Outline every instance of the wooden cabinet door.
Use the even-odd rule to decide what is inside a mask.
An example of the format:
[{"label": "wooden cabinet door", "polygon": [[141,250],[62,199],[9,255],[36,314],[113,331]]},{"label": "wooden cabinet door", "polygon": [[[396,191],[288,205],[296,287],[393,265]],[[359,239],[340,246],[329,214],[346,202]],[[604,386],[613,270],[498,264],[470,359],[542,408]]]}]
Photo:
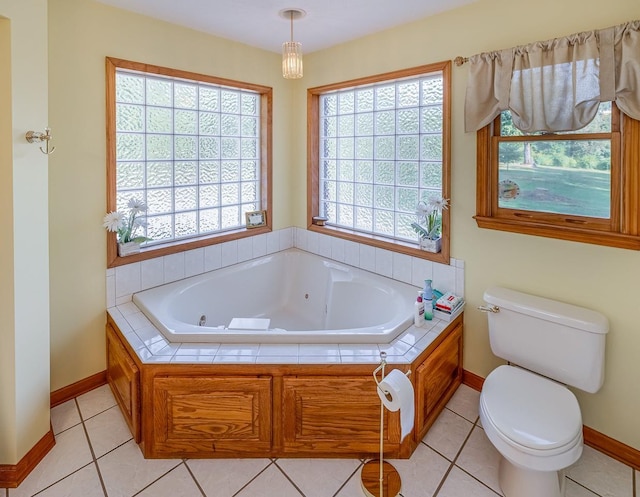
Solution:
[{"label": "wooden cabinet door", "polygon": [[421,439],[434,420],[431,414],[437,414],[434,410],[441,402],[445,393],[456,387],[455,383],[460,383],[462,376],[462,326],[460,323],[427,358],[416,370],[416,395],[417,399],[416,414],[416,435]]},{"label": "wooden cabinet door", "polygon": [[235,454],[268,453],[271,448],[271,377],[175,377],[154,377],[153,382],[153,452],[155,456],[187,457],[192,456],[211,457],[219,453],[229,456]]},{"label": "wooden cabinet door", "polygon": [[[379,449],[380,423],[380,408],[381,402],[376,392],[376,385],[371,376],[365,377],[283,377],[283,421],[284,453],[300,453],[321,452],[333,454],[337,452],[346,454],[377,453]],[[397,412],[384,411],[384,430],[385,452],[399,449],[400,438],[399,416]]]},{"label": "wooden cabinet door", "polygon": [[107,380],[111,388],[134,438],[137,443],[141,442],[140,408],[140,374],[138,368],[125,349],[111,324],[107,323],[106,329],[107,341]]}]

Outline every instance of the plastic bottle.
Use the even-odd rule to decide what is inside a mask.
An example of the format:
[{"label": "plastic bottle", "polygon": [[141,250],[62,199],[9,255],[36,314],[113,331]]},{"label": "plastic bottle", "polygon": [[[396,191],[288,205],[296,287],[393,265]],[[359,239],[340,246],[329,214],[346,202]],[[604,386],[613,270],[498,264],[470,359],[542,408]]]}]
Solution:
[{"label": "plastic bottle", "polygon": [[422,296],[422,292],[419,291],[417,299],[414,305],[414,322],[415,326],[422,326],[424,322],[424,315],[425,309]]},{"label": "plastic bottle", "polygon": [[425,285],[422,294],[424,306],[424,320],[433,320],[433,299],[432,280],[428,279],[425,279]]}]

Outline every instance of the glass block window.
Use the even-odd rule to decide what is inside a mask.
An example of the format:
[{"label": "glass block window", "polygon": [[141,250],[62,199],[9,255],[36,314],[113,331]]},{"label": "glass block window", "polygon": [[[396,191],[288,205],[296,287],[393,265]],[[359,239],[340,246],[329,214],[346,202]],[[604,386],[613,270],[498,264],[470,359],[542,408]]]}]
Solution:
[{"label": "glass block window", "polygon": [[240,87],[167,74],[169,70],[150,72],[119,67],[115,71],[114,92],[115,122],[115,209],[127,213],[127,203],[132,197],[147,203],[146,224],[137,233],[153,240],[146,245],[151,245],[244,228],[246,212],[265,209],[263,177],[263,156],[262,102],[264,90]]},{"label": "glass block window", "polygon": [[319,215],[327,218],[329,225],[363,233],[416,243],[416,234],[410,225],[416,221],[416,207],[419,202],[448,195],[443,189],[444,163],[443,141],[445,126],[445,84],[443,72],[439,70],[393,79],[388,79],[319,92],[318,120]]}]

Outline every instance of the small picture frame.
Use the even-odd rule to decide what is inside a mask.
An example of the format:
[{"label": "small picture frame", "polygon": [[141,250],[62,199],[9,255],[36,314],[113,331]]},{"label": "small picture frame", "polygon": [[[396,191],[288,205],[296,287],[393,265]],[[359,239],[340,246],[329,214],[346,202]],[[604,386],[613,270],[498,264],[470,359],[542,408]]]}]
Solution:
[{"label": "small picture frame", "polygon": [[263,211],[251,211],[245,213],[246,223],[246,228],[255,228],[259,227],[266,226],[267,222],[266,217],[266,211],[262,210]]}]

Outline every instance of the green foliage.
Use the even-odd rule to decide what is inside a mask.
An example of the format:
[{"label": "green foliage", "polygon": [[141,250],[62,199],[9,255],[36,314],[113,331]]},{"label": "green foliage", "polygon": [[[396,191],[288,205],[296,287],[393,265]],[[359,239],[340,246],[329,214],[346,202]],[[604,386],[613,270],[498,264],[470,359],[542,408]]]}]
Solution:
[{"label": "green foliage", "polygon": [[[603,103],[592,122],[582,129],[574,132],[557,133],[554,135],[564,135],[568,138],[564,140],[530,141],[533,164],[540,166],[606,171],[610,170],[611,156],[611,149],[610,140],[572,140],[571,135],[578,133],[588,133],[609,132],[611,128],[611,103]],[[501,142],[499,150],[499,160],[501,164],[525,164],[525,141],[520,142]],[[506,111],[501,114],[501,136],[519,136],[523,137],[527,135],[514,126],[510,111]],[[539,136],[543,133],[531,133],[532,136]]]}]

